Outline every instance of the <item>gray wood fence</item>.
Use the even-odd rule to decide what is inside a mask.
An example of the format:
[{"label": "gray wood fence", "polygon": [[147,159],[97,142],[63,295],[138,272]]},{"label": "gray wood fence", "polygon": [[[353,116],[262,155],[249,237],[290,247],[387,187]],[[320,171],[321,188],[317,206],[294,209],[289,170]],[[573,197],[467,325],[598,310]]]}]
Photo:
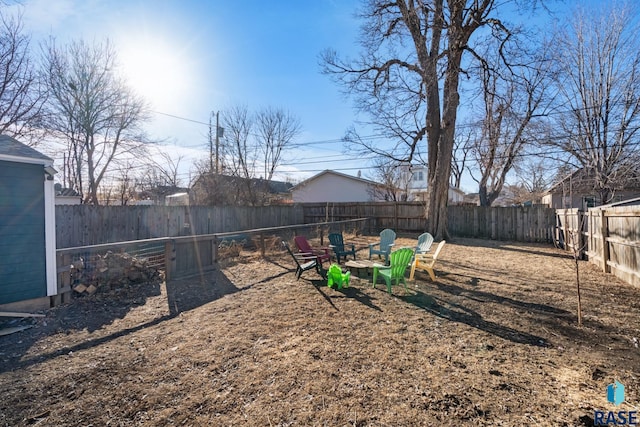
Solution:
[{"label": "gray wood fence", "polygon": [[62,205],[56,207],[56,239],[58,248],[62,248],[155,238],[207,234],[297,224],[303,223],[302,210],[287,206],[247,207],[215,207],[155,206],[114,206]]},{"label": "gray wood fence", "polygon": [[[378,234],[384,227],[407,233],[421,233],[427,230],[424,204],[414,202],[382,203],[312,203],[287,206],[239,207],[93,206],[56,206],[56,230],[57,248],[63,248],[164,237],[173,237],[228,232],[269,227],[369,218],[363,231],[370,234]],[[553,242],[555,225],[555,211],[546,207],[536,206],[531,207],[487,208],[472,206],[450,206],[448,210],[449,231],[452,236],[533,242]]]},{"label": "gray wood fence", "polygon": [[507,240],[525,242],[531,242],[552,243],[555,229],[555,211],[545,206],[512,207],[449,206],[448,211],[448,217],[449,231],[452,236],[481,238],[495,240]]},{"label": "gray wood fence", "polygon": [[610,272],[630,284],[640,287],[640,206],[620,206],[616,207],[600,207],[592,208],[585,212],[577,209],[557,210],[558,230],[557,234],[560,245],[580,258],[586,258],[591,262],[601,267],[604,272]]}]

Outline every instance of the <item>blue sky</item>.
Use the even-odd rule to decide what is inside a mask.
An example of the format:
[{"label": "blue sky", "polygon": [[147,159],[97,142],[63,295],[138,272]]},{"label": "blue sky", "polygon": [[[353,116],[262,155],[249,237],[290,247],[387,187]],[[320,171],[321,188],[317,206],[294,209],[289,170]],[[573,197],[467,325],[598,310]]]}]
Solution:
[{"label": "blue sky", "polygon": [[[22,6],[25,29],[31,33],[34,46],[53,35],[60,42],[81,38],[90,41],[108,39],[116,45],[125,75],[136,89],[151,102],[152,120],[147,127],[151,136],[167,140],[164,149],[168,152],[188,156],[181,162],[183,178],[188,178],[188,165],[194,157],[206,155],[208,126],[170,117],[174,115],[199,122],[208,122],[210,113],[237,105],[245,105],[252,111],[268,106],[284,108],[300,118],[303,131],[297,142],[310,143],[307,147],[288,154],[283,169],[294,180],[304,179],[319,170],[334,167],[343,150],[340,142],[313,144],[318,141],[334,141],[342,137],[355,118],[350,102],[343,97],[338,86],[320,72],[318,56],[323,49],[331,47],[343,53],[355,52],[359,24],[353,16],[359,2],[339,0],[289,1],[265,1],[127,0],[24,0]],[[358,173],[353,168],[367,166],[361,161],[340,162],[346,173]],[[307,163],[316,159],[325,163]]]},{"label": "blue sky", "polygon": [[[173,156],[183,155],[180,172],[184,184],[188,184],[190,165],[194,159],[208,156],[207,123],[212,112],[243,104],[253,111],[269,106],[288,110],[300,119],[303,131],[298,140],[302,147],[286,154],[278,178],[304,179],[328,167],[355,175],[360,168],[365,178],[372,173],[368,159],[346,154],[340,139],[357,118],[351,101],[342,95],[339,87],[320,71],[317,58],[324,48],[334,48],[343,56],[355,56],[358,51],[359,22],[353,16],[360,4],[358,0],[199,1],[195,0],[23,0],[21,7],[26,31],[31,33],[34,47],[51,36],[62,42],[81,38],[88,41],[109,39],[116,46],[124,73],[133,87],[151,103],[152,118],[147,127],[150,136],[163,140],[162,149]],[[473,181],[465,179],[462,186],[466,192],[478,191]]]}]

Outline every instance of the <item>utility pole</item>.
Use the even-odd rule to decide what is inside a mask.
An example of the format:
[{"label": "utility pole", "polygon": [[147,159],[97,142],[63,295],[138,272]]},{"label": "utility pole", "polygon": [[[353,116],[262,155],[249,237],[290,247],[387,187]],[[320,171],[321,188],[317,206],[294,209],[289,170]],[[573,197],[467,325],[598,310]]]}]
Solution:
[{"label": "utility pole", "polygon": [[219,118],[219,111],[217,111],[216,114],[216,142],[215,163],[215,168],[216,174],[219,174],[219,139],[220,135]]},{"label": "utility pole", "polygon": [[[213,141],[212,124],[212,120],[211,116],[213,115],[213,111],[209,119],[209,139],[210,159],[210,163],[209,173],[213,172]],[[217,159],[217,155],[216,153],[216,157]]]},{"label": "utility pole", "polygon": [[216,118],[215,137],[215,170],[213,160],[214,156],[213,139],[213,135],[212,122],[213,110],[210,115],[209,124],[209,138],[210,160],[210,171],[218,174],[220,173],[219,156],[219,141],[220,137],[223,137],[224,129],[219,126],[219,110],[215,114]]}]

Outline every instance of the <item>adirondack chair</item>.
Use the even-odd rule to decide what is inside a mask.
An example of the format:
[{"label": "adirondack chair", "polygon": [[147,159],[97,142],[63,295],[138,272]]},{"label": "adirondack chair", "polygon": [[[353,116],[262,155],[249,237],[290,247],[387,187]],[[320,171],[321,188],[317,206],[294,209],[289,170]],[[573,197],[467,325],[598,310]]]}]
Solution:
[{"label": "adirondack chair", "polygon": [[346,249],[346,245],[343,240],[343,237],[341,233],[330,233],[328,237],[330,242],[330,246],[334,251],[338,265],[340,262],[340,257],[344,257],[345,261],[347,259],[347,255],[352,255],[354,260],[356,259],[356,252],[354,244],[349,244],[352,249]]},{"label": "adirondack chair", "polygon": [[293,253],[288,243],[282,240],[282,244],[293,259],[296,266],[296,278],[298,281],[303,272],[313,269],[315,269],[318,274],[324,278],[325,275],[318,260],[317,255],[311,254]]},{"label": "adirondack chair", "polygon": [[327,273],[327,286],[331,288],[334,284],[337,285],[338,289],[342,289],[342,287],[348,287],[349,285],[350,272],[343,273],[341,267],[337,264],[332,264],[329,269]]},{"label": "adirondack chair", "polygon": [[321,264],[326,261],[330,261],[331,257],[329,252],[329,248],[319,248],[315,249],[311,247],[311,246],[307,240],[304,236],[296,236],[294,239],[296,245],[300,253],[313,254],[317,256],[318,260]]},{"label": "adirondack chair", "polygon": [[410,280],[413,280],[416,269],[428,271],[431,280],[435,282],[436,278],[433,268],[444,245],[445,245],[445,241],[443,239],[438,245],[434,253],[432,254],[416,254],[413,261],[410,274]]},{"label": "adirondack chair", "polygon": [[376,285],[378,275],[382,276],[386,283],[388,292],[392,294],[392,284],[399,285],[400,282],[404,283],[405,289],[407,288],[405,277],[406,270],[409,265],[414,254],[413,248],[403,248],[392,252],[390,255],[390,262],[389,266],[373,265],[373,282],[372,286],[375,287]]},{"label": "adirondack chair", "polygon": [[415,249],[415,254],[425,254],[429,252],[434,240],[433,236],[430,233],[426,232],[419,236],[417,245]]},{"label": "adirondack chair", "polygon": [[[369,259],[371,259],[372,255],[376,254],[380,257],[384,255],[386,264],[389,260],[389,255],[395,242],[396,234],[393,230],[389,229],[384,229],[380,234],[380,242],[369,244]],[[377,245],[378,249],[375,249]]]}]

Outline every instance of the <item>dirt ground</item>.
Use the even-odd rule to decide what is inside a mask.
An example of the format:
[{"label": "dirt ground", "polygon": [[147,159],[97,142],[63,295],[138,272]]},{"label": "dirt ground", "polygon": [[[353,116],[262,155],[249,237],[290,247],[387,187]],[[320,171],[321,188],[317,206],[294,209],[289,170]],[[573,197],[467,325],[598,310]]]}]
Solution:
[{"label": "dirt ground", "polygon": [[[381,282],[375,289],[367,279],[352,278],[349,289],[329,289],[314,271],[307,271],[297,282],[288,255],[273,251],[265,260],[250,251],[223,262],[218,271],[160,285],[143,285],[77,299],[72,304],[50,310],[46,318],[34,320],[33,328],[0,338],[0,425],[5,426],[413,426],[593,426],[594,410],[614,410],[606,399],[606,386],[616,380],[626,385],[626,402],[640,404],[640,291],[582,261],[580,267],[584,327],[577,327],[575,270],[569,255],[549,246],[456,238],[444,246],[435,284],[421,271],[406,290],[400,285],[389,295]],[[416,240],[400,238],[396,246],[413,246]],[[367,238],[359,237],[358,246],[363,249]],[[367,250],[361,249],[358,258],[367,258]]]}]

